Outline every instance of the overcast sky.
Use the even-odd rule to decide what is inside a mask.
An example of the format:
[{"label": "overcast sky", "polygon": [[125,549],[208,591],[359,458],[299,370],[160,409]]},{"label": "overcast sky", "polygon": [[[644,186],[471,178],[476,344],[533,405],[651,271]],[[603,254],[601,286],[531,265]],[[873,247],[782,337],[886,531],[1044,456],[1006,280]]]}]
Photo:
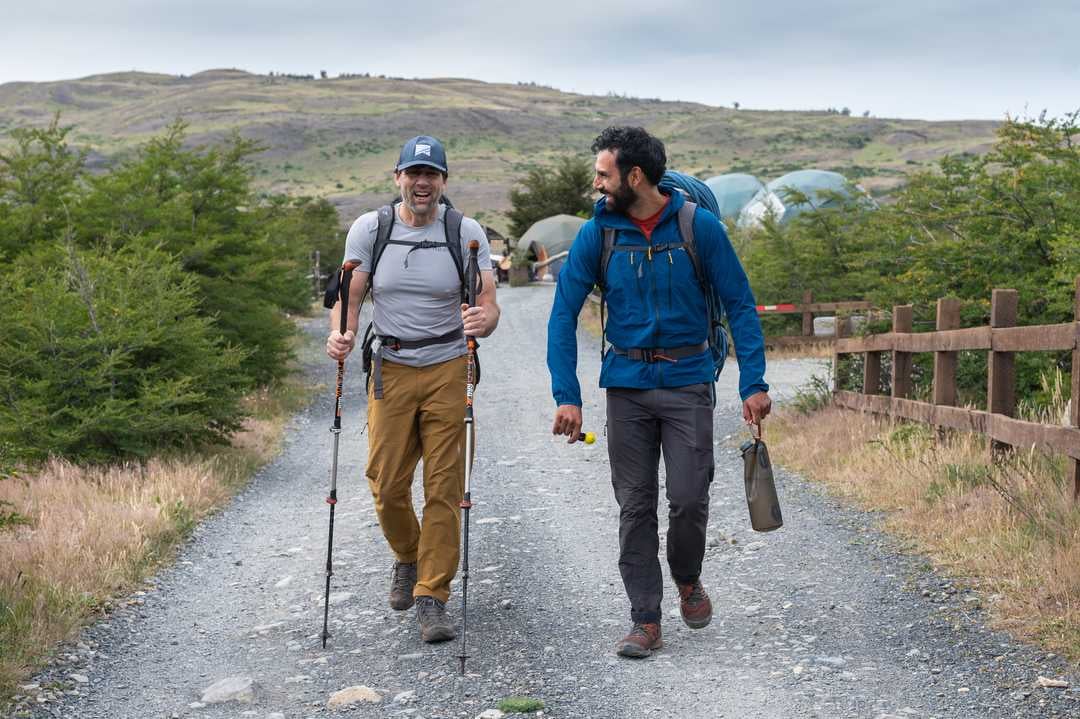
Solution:
[{"label": "overcast sky", "polygon": [[17,12],[4,8],[0,32],[0,83],[18,80],[55,80],[131,69],[179,74],[217,67],[236,67],[255,72],[367,72],[408,77],[467,77],[490,81],[533,81],[573,92],[622,94],[767,109],[851,108],[854,113],[934,119],[1000,119],[1007,115],[1063,114],[1080,108],[1080,8],[1079,0],[904,0],[885,3],[845,0],[743,2],[695,0],[644,3],[639,0],[535,0],[522,5],[504,0],[468,0],[413,3],[388,0],[192,0],[171,3],[160,0],[19,0]]}]

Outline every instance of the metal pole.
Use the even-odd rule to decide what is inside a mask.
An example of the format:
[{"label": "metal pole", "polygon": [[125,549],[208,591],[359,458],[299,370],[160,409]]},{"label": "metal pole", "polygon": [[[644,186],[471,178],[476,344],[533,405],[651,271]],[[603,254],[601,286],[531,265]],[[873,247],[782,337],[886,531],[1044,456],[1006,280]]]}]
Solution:
[{"label": "metal pole", "polygon": [[[466,651],[467,617],[467,592],[469,572],[469,513],[472,506],[471,497],[471,473],[473,457],[474,418],[473,409],[475,358],[477,343],[475,337],[469,336],[467,342],[466,396],[465,421],[466,438],[465,443],[465,457],[464,494],[460,506],[463,510],[462,597],[462,629],[459,659],[460,663],[460,673],[464,675],[468,655]],[[479,243],[474,240],[469,243],[469,260],[466,269],[466,281],[467,303],[470,307],[475,306],[477,290],[476,286],[479,275],[478,261],[477,256]]]},{"label": "metal pole", "polygon": [[[331,578],[333,574],[332,565],[332,553],[335,511],[337,500],[337,486],[338,456],[341,427],[341,402],[343,390],[344,360],[338,360],[337,367],[334,422],[330,430],[333,435],[333,450],[331,472],[331,485],[329,494],[326,500],[330,507],[329,528],[325,574],[324,621],[321,637],[324,649],[330,635],[328,631],[328,618]],[[340,308],[340,333],[345,334],[348,327],[348,301],[351,278],[355,263],[347,263],[342,267],[339,286]]]}]

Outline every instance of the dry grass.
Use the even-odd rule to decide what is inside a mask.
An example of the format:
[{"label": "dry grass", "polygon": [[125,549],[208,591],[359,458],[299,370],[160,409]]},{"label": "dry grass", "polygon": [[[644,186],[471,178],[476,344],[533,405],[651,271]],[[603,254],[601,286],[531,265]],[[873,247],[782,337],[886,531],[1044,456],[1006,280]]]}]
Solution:
[{"label": "dry grass", "polygon": [[942,570],[967,580],[984,592],[995,624],[1027,639],[1034,640],[1074,661],[1080,661],[1080,511],[1071,499],[1072,487],[1066,485],[1064,460],[1035,453],[1018,453],[997,466],[988,466],[985,438],[967,434],[949,434],[939,439],[935,429],[922,425],[898,423],[828,407],[807,416],[788,410],[781,412],[771,426],[771,448],[777,461],[867,508],[886,511],[885,529],[909,539]]},{"label": "dry grass", "polygon": [[224,503],[251,475],[253,470],[276,454],[287,413],[299,405],[303,393],[298,385],[287,385],[247,398],[250,418],[231,446],[197,455],[154,459],[147,463],[95,468],[80,467],[56,459],[33,471],[0,481],[0,510],[6,510],[9,521],[0,523],[0,705],[15,692],[16,685],[45,660],[55,643],[69,637],[91,615],[107,609],[169,559],[199,520]]}]

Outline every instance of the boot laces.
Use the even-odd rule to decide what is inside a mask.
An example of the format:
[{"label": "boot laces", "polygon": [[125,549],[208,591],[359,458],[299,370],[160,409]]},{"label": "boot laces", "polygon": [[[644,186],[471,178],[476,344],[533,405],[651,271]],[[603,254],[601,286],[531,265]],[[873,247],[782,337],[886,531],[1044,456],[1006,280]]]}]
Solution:
[{"label": "boot laces", "polygon": [[700,581],[690,584],[690,592],[685,596],[685,601],[690,604],[697,604],[705,600],[706,596],[704,589]]}]

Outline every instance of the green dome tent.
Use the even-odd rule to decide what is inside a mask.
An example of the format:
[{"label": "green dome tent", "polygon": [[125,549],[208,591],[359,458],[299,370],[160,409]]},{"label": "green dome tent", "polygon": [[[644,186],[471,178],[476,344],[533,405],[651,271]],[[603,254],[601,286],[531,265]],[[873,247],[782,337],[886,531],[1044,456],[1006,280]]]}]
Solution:
[{"label": "green dome tent", "polygon": [[[579,229],[586,222],[582,218],[564,214],[559,214],[537,221],[522,235],[517,244],[517,248],[526,248],[530,259],[535,262],[543,262],[569,249]],[[539,275],[550,274],[556,276],[562,263],[561,259],[553,262],[544,269],[540,270]]]},{"label": "green dome tent", "polygon": [[[737,224],[741,227],[749,227],[760,226],[768,214],[773,213],[781,224],[785,224],[803,212],[816,208],[827,208],[836,204],[836,200],[828,195],[835,192],[850,198],[852,186],[844,176],[836,172],[817,170],[801,170],[789,173],[766,184],[740,212]],[[791,197],[790,189],[804,194],[810,200],[810,204],[802,203],[797,205]]]},{"label": "green dome tent", "polygon": [[735,221],[743,208],[764,186],[762,182],[752,175],[741,173],[731,173],[712,177],[706,180],[705,184],[712,190],[720,210],[721,219]]}]

